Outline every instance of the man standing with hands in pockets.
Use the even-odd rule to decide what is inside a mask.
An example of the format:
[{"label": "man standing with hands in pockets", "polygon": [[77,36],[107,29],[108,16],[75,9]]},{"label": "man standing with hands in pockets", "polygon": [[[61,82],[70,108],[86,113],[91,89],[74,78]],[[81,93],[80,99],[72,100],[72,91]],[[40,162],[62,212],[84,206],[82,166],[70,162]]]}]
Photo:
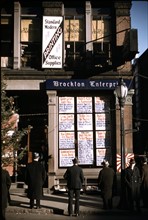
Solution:
[{"label": "man standing with hands in pockets", "polygon": [[79,216],[79,208],[80,190],[82,189],[82,185],[84,181],[84,177],[82,168],[78,166],[78,160],[79,159],[75,158],[73,160],[73,166],[68,168],[65,173],[63,178],[67,180],[68,194],[68,210],[69,216],[72,216],[73,214],[73,198],[75,195],[75,208],[74,212],[76,216]]},{"label": "man standing with hands in pockets", "polygon": [[25,176],[25,182],[28,186],[28,188],[27,195],[30,200],[30,207],[31,209],[34,208],[34,202],[36,199],[36,207],[37,209],[41,208],[40,203],[41,197],[42,199],[43,191],[43,185],[45,181],[46,177],[46,172],[45,168],[39,161],[39,153],[34,153],[34,155],[33,162],[29,163],[27,166]]}]

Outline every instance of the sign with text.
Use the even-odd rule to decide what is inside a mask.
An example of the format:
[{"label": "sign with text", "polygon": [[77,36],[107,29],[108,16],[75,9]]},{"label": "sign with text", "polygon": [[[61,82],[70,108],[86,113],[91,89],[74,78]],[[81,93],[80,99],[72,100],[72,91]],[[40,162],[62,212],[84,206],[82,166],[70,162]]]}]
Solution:
[{"label": "sign with text", "polygon": [[92,113],[92,97],[77,97],[77,112],[80,113]]},{"label": "sign with text", "polygon": [[74,148],[75,147],[75,143],[74,132],[59,132],[59,149],[60,149],[64,148],[62,149],[69,148]]},{"label": "sign with text", "polygon": [[74,113],[74,97],[59,97],[59,113]]},{"label": "sign with text", "polygon": [[93,132],[78,132],[78,155],[80,164],[91,164],[92,166],[93,162]]},{"label": "sign with text", "polygon": [[96,131],[96,147],[99,148],[106,148],[111,147],[111,137],[110,133],[112,132],[109,131]]},{"label": "sign with text", "polygon": [[109,111],[110,107],[110,102],[108,101],[110,101],[108,97],[95,97],[95,112],[104,112]]},{"label": "sign with text", "polygon": [[42,41],[42,68],[62,68],[63,52],[63,17],[59,16],[43,16],[43,22]]},{"label": "sign with text", "polygon": [[59,117],[59,131],[69,131],[67,130],[72,131],[74,130],[74,115],[72,114],[60,114]]},{"label": "sign with text", "polygon": [[112,155],[110,149],[96,149],[96,160],[97,166],[102,166],[102,164],[100,163],[102,163],[104,159],[108,160],[111,165],[112,161]]},{"label": "sign with text", "polygon": [[60,161],[60,166],[63,167],[65,167],[72,166],[73,162],[72,161],[74,157],[75,159],[75,150],[60,150],[60,159],[59,163]]},{"label": "sign with text", "polygon": [[93,129],[92,120],[92,114],[77,114],[77,129],[80,130],[92,130]]},{"label": "sign with text", "polygon": [[96,130],[109,130],[110,128],[110,114],[106,113],[101,113],[103,114],[95,114],[95,122]]}]

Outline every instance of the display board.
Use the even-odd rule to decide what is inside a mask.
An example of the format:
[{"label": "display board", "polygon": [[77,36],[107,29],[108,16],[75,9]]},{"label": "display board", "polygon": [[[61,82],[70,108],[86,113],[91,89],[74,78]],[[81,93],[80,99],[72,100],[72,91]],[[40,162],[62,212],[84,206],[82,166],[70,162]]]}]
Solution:
[{"label": "display board", "polygon": [[59,132],[59,149],[60,149],[64,148],[62,149],[69,148],[74,148],[75,146],[75,145],[74,141],[75,142],[74,132]]},{"label": "display board", "polygon": [[105,159],[109,158],[110,162],[112,157],[111,150],[111,118],[109,110],[110,108],[110,99],[103,96],[97,97],[87,97],[83,96],[77,97],[72,97],[64,96],[59,98],[59,103],[58,107],[59,111],[59,124],[58,122],[59,130],[58,134],[59,140],[59,167],[66,167],[72,165],[72,159],[77,155],[80,165],[91,166],[101,166],[101,162]]},{"label": "display board", "polygon": [[80,164],[84,164],[82,165],[88,164],[92,164],[93,162],[93,133],[92,131],[90,132],[78,132],[78,152],[79,160]]},{"label": "display board", "polygon": [[59,131],[73,131],[74,129],[74,114],[59,114]]},{"label": "display board", "polygon": [[60,151],[59,160],[59,166],[62,167],[67,167],[72,166],[73,162],[72,161],[75,156],[75,150],[74,149],[72,150],[60,150],[59,153]]},{"label": "display board", "polygon": [[77,113],[92,113],[92,97],[77,97]]},{"label": "display board", "polygon": [[59,97],[59,113],[74,113],[74,97]]}]

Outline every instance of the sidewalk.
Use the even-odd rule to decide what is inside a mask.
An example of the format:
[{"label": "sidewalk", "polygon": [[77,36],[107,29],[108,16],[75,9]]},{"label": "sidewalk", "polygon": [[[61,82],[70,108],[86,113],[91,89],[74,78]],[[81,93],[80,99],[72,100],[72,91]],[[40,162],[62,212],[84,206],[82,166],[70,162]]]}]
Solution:
[{"label": "sidewalk", "polygon": [[[42,208],[40,209],[30,209],[29,206],[29,200],[27,197],[24,189],[13,189],[13,187],[10,191],[11,199],[11,205],[9,205],[6,212],[6,216],[11,216],[11,215],[15,213],[15,214],[21,216],[30,214],[29,215],[29,219],[33,219],[37,216],[41,219],[51,216],[56,215],[61,215],[60,219],[63,219],[66,215],[68,219],[67,207],[68,201],[68,197],[67,193],[51,194],[47,193],[47,189],[44,189],[44,195],[41,201],[41,204]],[[93,194],[81,194],[80,201],[80,214],[81,216],[102,215],[109,215],[109,213],[119,215],[124,215],[126,212],[128,216],[128,211],[126,210],[120,210],[117,208],[119,203],[119,197],[117,196],[113,198],[113,209],[109,211],[103,210],[102,207],[103,207],[102,200],[101,196],[98,194],[97,195]],[[148,209],[142,209],[143,216],[148,216]],[[18,219],[26,219],[24,218],[15,218]],[[6,219],[8,219],[9,220],[11,220],[10,217]],[[41,217],[44,216],[43,218]]]},{"label": "sidewalk", "polygon": [[[41,201],[41,206],[42,208],[38,210],[29,208],[29,200],[24,192],[11,192],[11,205],[7,208],[7,212],[14,212],[14,211],[18,213],[29,213],[36,212],[44,214],[48,214],[52,213],[59,214],[68,214],[67,211],[68,197],[67,193],[53,194],[44,193],[44,195]],[[94,214],[100,211],[102,212],[104,211],[102,208],[102,200],[100,196],[101,195],[91,195],[81,194],[80,201],[80,209],[81,213],[86,214],[84,213],[90,214]]]}]

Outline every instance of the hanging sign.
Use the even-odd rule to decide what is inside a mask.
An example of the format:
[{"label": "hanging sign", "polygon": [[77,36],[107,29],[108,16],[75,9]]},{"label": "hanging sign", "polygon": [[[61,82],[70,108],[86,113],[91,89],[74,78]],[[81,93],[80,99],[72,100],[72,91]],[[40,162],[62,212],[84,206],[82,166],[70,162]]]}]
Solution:
[{"label": "hanging sign", "polygon": [[43,16],[43,22],[42,41],[42,68],[62,68],[63,46],[63,17],[59,16]]}]

